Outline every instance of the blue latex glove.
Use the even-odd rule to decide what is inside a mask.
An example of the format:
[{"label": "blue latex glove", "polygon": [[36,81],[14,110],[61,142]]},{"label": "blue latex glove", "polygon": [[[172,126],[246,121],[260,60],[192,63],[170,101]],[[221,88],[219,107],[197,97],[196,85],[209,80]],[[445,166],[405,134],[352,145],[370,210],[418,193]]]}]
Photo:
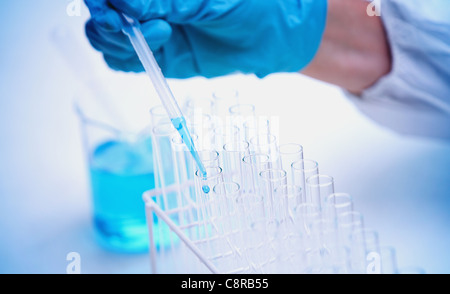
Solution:
[{"label": "blue latex glove", "polygon": [[139,72],[143,69],[128,39],[121,31],[121,22],[118,11],[123,12],[139,20],[142,24],[142,30],[165,76],[171,78],[186,78],[195,76],[214,77],[234,73],[255,74],[260,77],[277,72],[297,72],[306,66],[313,58],[320,44],[326,20],[327,0],[85,0],[90,10],[92,17],[86,25],[86,33],[93,47],[103,52],[105,60],[112,69]]}]

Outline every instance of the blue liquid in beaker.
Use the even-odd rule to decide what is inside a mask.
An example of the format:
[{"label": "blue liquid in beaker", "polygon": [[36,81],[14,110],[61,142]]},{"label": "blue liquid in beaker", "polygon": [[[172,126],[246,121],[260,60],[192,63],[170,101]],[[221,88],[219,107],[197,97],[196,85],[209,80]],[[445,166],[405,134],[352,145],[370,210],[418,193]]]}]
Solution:
[{"label": "blue liquid in beaker", "polygon": [[98,241],[105,247],[115,251],[131,253],[147,252],[149,243],[148,229],[145,216],[145,206],[142,197],[143,192],[155,188],[155,180],[153,168],[153,156],[151,140],[147,139],[134,143],[115,141],[106,142],[100,145],[94,150],[90,163],[90,168],[94,215],[94,224]]}]

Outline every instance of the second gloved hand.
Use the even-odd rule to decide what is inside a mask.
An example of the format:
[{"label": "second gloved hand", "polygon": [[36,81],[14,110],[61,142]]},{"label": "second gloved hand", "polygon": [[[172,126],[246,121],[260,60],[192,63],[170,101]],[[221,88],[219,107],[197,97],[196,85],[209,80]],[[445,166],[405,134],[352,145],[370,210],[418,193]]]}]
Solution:
[{"label": "second gloved hand", "polygon": [[325,25],[327,4],[327,0],[165,0],[85,0],[90,10],[92,17],[86,25],[86,33],[93,47],[102,52],[106,61],[111,68],[118,70],[140,72],[143,68],[128,39],[121,31],[121,21],[118,12],[123,12],[139,20],[142,25],[142,30],[165,76],[171,78],[186,78],[195,76],[214,77],[234,73],[255,74],[260,77],[277,72],[296,72],[302,69],[311,61],[319,47]]}]

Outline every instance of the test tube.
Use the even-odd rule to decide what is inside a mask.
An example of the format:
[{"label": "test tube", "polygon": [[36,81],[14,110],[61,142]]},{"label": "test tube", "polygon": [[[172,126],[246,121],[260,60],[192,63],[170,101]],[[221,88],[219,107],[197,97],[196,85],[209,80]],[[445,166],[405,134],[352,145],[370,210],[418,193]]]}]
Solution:
[{"label": "test tube", "polygon": [[363,216],[360,212],[356,211],[347,212],[337,215],[338,227],[337,225],[338,232],[339,244],[348,250],[350,250],[351,246],[351,235],[355,232],[363,229],[364,227]]},{"label": "test tube", "polygon": [[211,96],[202,94],[202,95],[194,97],[188,97],[186,101],[184,109],[185,109],[185,116],[189,118],[190,118],[196,115],[201,115],[206,114],[212,116],[216,115],[215,114],[215,103],[213,99],[212,98],[212,93]]},{"label": "test tube", "polygon": [[[177,133],[172,136],[171,143],[171,148],[173,152],[173,159],[174,161],[173,170],[176,176],[175,181],[178,187],[179,201],[180,208],[183,207],[180,211],[184,213],[184,217],[180,218],[180,225],[183,225],[182,221],[186,219],[187,224],[196,221],[194,212],[190,208],[183,209],[186,207],[191,207],[195,200],[195,189],[193,185],[195,169],[196,165],[188,149],[181,136]],[[196,135],[192,135],[192,138],[195,144],[197,139]]]},{"label": "test tube", "polygon": [[278,143],[276,136],[269,133],[261,133],[250,139],[250,151],[253,153],[260,153],[269,155],[270,167],[273,169],[281,168],[279,157]]},{"label": "test tube", "polygon": [[301,199],[301,190],[299,187],[292,185],[283,185],[275,188],[274,199],[274,205],[275,215],[280,216],[277,218],[278,226],[278,231],[276,243],[277,247],[279,268],[276,272],[285,273],[291,273],[295,272],[296,267],[295,263],[301,262],[297,260],[298,251],[301,247],[301,239],[294,220],[294,212],[295,208],[299,203],[299,199]]},{"label": "test tube", "polygon": [[213,192],[217,202],[219,203],[218,207],[219,215],[224,222],[224,234],[231,233],[236,230],[239,224],[238,222],[238,215],[237,202],[240,195],[240,187],[238,183],[225,181],[217,184],[213,187]]},{"label": "test tube", "polygon": [[170,123],[170,119],[165,108],[164,109],[163,105],[159,105],[152,107],[150,110],[151,125],[154,126],[158,125],[162,123]]},{"label": "test tube", "polygon": [[[179,217],[179,226],[183,229],[190,240],[194,241],[198,248],[209,257],[213,252],[210,247],[210,241],[217,239],[218,234],[213,230],[206,230],[204,223],[200,226],[198,216],[198,211],[196,207],[196,195],[194,182],[195,172],[197,166],[188,148],[178,133],[172,136],[172,145],[174,162],[173,169],[177,176],[176,181],[176,185],[180,200],[180,206],[172,213],[178,213]],[[211,151],[199,151],[199,156],[205,164],[210,165],[217,164],[217,152]],[[181,253],[180,255],[187,260],[184,262],[189,262],[187,259],[190,255]],[[192,138],[195,144],[197,141],[197,136],[193,133]],[[182,245],[181,250],[190,250]]]},{"label": "test tube", "polygon": [[325,203],[324,216],[331,221],[337,226],[337,216],[345,213],[353,211],[353,200],[351,196],[347,193],[331,193],[326,199]]},{"label": "test tube", "polygon": [[198,208],[198,218],[204,222],[209,222],[213,221],[218,212],[218,204],[215,200],[211,195],[211,189],[216,185],[223,182],[223,177],[222,168],[213,166],[212,167],[208,166],[209,167],[205,167],[207,174],[206,178],[198,169],[195,174],[196,178],[196,201]]},{"label": "test tube", "polygon": [[281,164],[281,168],[285,170],[286,170],[287,174],[288,184],[293,185],[294,183],[294,179],[293,172],[291,167],[293,163],[300,161],[298,160],[303,160],[303,148],[301,145],[293,143],[289,143],[287,144],[283,144],[279,146],[279,152]]},{"label": "test tube", "polygon": [[213,131],[214,127],[212,119],[209,114],[196,114],[188,118],[187,122],[187,126],[191,134],[196,134],[198,137],[198,143],[196,146],[199,150],[206,149],[215,149],[213,138]]},{"label": "test tube", "polygon": [[303,197],[302,202],[306,202],[307,196],[306,179],[312,176],[319,174],[318,164],[315,160],[303,159],[294,162],[291,164],[291,168],[293,180],[293,184],[300,187],[302,190]]},{"label": "test tube", "polygon": [[223,242],[223,237],[221,225],[220,210],[220,204],[214,196],[212,189],[216,185],[223,182],[223,178],[222,169],[219,167],[205,167],[208,176],[204,177],[203,173],[197,170],[195,174],[196,208],[198,222],[197,239],[201,240],[202,247],[207,252],[205,253],[217,266],[221,263],[217,263],[217,259],[223,258],[224,252],[232,250],[230,249],[227,243]]},{"label": "test tube", "polygon": [[314,233],[314,224],[320,220],[320,212],[319,207],[311,203],[301,203],[294,209],[294,223],[298,233],[300,236],[300,242],[301,246],[296,256],[296,259],[300,260],[297,270],[302,273],[311,273],[319,271],[321,261],[319,247],[318,249]]},{"label": "test tube", "polygon": [[[194,176],[194,172],[196,165],[189,151],[180,134],[176,132],[171,139],[174,163],[173,169],[176,176],[175,180],[179,206],[171,212],[173,214],[177,213],[179,221],[179,228],[183,230],[186,235],[190,240],[194,241],[199,238],[198,233],[195,229],[195,224],[198,222],[195,208],[194,210],[195,200],[195,187],[193,186]],[[179,260],[174,263],[181,269],[183,265],[188,263],[199,266],[199,264],[194,262],[190,259],[191,254],[181,254],[183,261],[181,265]],[[183,252],[189,252],[189,250],[182,241],[180,249]],[[198,140],[194,133],[192,136],[194,143]],[[207,252],[200,245],[199,249],[203,251]]]},{"label": "test tube", "polygon": [[234,126],[219,126],[214,128],[213,133],[213,146],[214,146],[216,150],[218,150],[222,151],[225,144],[229,142],[242,140],[240,136],[240,130],[238,127]]},{"label": "test tube", "polygon": [[[174,134],[173,133],[171,141],[172,143],[172,147],[177,153],[175,154],[178,154],[178,152],[186,153],[187,152],[191,153],[184,141],[181,135],[178,132]],[[189,155],[184,154],[186,159],[186,163],[188,170],[190,176],[189,179],[193,179],[196,171],[197,169],[197,165],[194,160],[192,156],[192,155],[187,156]],[[197,134],[192,133],[191,136],[192,141],[195,146],[196,146],[200,145],[198,143],[199,139]],[[197,151],[198,154],[201,151]]]},{"label": "test tube", "polygon": [[303,250],[308,250],[312,249],[313,245],[312,241],[312,225],[316,220],[320,219],[320,213],[319,208],[315,205],[311,203],[301,203],[295,207],[294,212],[294,222],[298,231],[303,239]]},{"label": "test tube", "polygon": [[222,155],[223,161],[223,167],[225,176],[227,180],[235,182],[241,185],[243,184],[243,164],[242,159],[249,154],[249,143],[245,141],[237,140],[232,140],[234,141],[229,141],[223,145]]},{"label": "test tube", "polygon": [[244,129],[244,124],[246,121],[250,121],[255,119],[255,106],[251,104],[237,104],[235,105],[234,105],[229,108],[229,112],[231,116],[231,125],[234,126],[238,127],[241,133],[240,134],[240,138],[244,138],[245,134],[243,133]]},{"label": "test tube", "polygon": [[323,209],[325,200],[328,196],[334,193],[334,181],[333,177],[326,175],[320,174],[319,174],[308,177],[306,180],[306,186],[308,191],[307,196],[306,202],[310,202],[315,204],[321,209]]},{"label": "test tube", "polygon": [[212,95],[214,102],[216,115],[217,115],[222,119],[226,118],[224,117],[229,114],[228,111],[231,106],[239,104],[239,93],[236,89],[232,89],[226,88],[228,89],[221,89],[214,91]]},{"label": "test tube", "polygon": [[[155,160],[157,175],[155,175],[156,179],[156,184],[158,188],[162,188],[166,187],[175,183],[176,176],[174,172],[173,167],[174,163],[172,155],[171,142],[172,137],[176,134],[176,130],[170,122],[162,122],[154,127],[152,131],[154,147],[155,156]],[[167,199],[167,195],[164,195],[164,202],[158,204],[162,204],[164,208],[169,208],[170,206]]]},{"label": "test tube", "polygon": [[[173,167],[175,165],[171,144],[171,139],[176,132],[176,130],[170,122],[161,122],[152,128],[152,141],[154,154],[155,188],[159,189],[162,191],[160,195],[155,195],[154,199],[157,205],[164,211],[169,211],[178,207],[181,205],[179,192],[168,192],[167,187],[168,187],[176,183],[177,175]],[[165,246],[160,246],[160,252],[163,256],[167,246],[173,247],[177,239],[174,235],[170,233],[170,229],[162,222],[155,233],[160,242],[165,244]],[[179,214],[171,214],[170,216],[175,223],[180,224]],[[154,218],[155,223],[160,223],[158,219]]]},{"label": "test tube", "polygon": [[395,248],[394,248],[390,246],[382,246],[381,248],[380,246],[381,260],[381,273],[384,274],[398,274],[399,272],[397,261],[396,252]]},{"label": "test tube", "polygon": [[366,274],[381,274],[381,258],[379,240],[378,234],[374,229],[364,228],[359,230],[352,232],[351,237],[351,249],[350,260],[351,270],[353,273]]},{"label": "test tube", "polygon": [[217,151],[213,150],[201,150],[197,152],[202,162],[205,166],[214,167],[219,167],[220,165],[219,158],[219,154]]},{"label": "test tube", "polygon": [[313,247],[316,248],[321,252],[320,257],[320,269],[325,273],[333,273],[337,272],[340,264],[344,264],[335,259],[338,257],[340,247],[338,245],[338,238],[337,231],[335,227],[332,222],[328,219],[320,217],[313,221],[311,230],[312,232]]},{"label": "test tube", "polygon": [[245,193],[260,193],[261,188],[260,185],[260,180],[259,176],[260,172],[264,170],[269,169],[270,165],[269,156],[266,154],[253,153],[255,154],[250,154],[246,156],[242,159],[244,169],[243,178],[243,188]]},{"label": "test tube", "polygon": [[250,223],[248,228],[245,232],[244,236],[245,248],[246,248],[245,253],[247,258],[254,273],[267,273],[269,264],[275,253],[273,249],[268,242],[269,238],[265,219],[260,219],[254,221]]},{"label": "test tube", "polygon": [[259,173],[264,170],[268,169],[269,163],[268,155],[262,154],[251,154],[246,156],[242,159],[243,173],[242,182],[243,180],[241,201],[239,202],[240,206],[244,212],[247,226],[250,227],[254,222],[265,218],[264,201],[261,191],[261,181],[259,177]]},{"label": "test tube", "polygon": [[218,184],[213,187],[214,198],[219,202],[220,210],[221,225],[220,223],[221,232],[225,239],[224,242],[229,242],[229,247],[233,249],[234,259],[232,262],[234,269],[242,269],[246,266],[245,253],[245,243],[243,238],[244,230],[244,226],[243,217],[238,206],[238,202],[241,194],[239,184],[232,182],[224,182]]},{"label": "test tube", "polygon": [[275,192],[278,188],[287,185],[287,180],[286,171],[279,169],[268,169],[260,172],[260,177],[262,181],[262,194],[265,207],[265,211],[269,221],[275,220],[278,221],[285,217],[285,212],[287,212],[287,199],[284,195],[278,199]]},{"label": "test tube", "polygon": [[244,139],[248,141],[252,138],[256,136],[261,133],[271,133],[271,125],[269,120],[263,117],[257,117],[259,118],[254,117],[253,119],[249,119],[244,122],[243,125],[244,130],[243,135],[244,133]]},{"label": "test tube", "polygon": [[288,184],[280,186],[275,189],[275,196],[278,202],[280,202],[283,204],[278,208],[281,209],[280,213],[283,217],[283,219],[292,218],[295,210],[296,206],[302,203],[302,191],[300,187],[293,185]]}]

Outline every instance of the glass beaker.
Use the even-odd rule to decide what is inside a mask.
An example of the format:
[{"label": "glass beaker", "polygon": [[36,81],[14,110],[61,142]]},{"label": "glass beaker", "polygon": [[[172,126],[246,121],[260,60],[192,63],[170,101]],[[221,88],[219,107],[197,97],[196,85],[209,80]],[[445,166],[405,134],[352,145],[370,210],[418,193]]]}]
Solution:
[{"label": "glass beaker", "polygon": [[155,184],[152,142],[148,125],[143,124],[151,121],[146,111],[137,115],[132,104],[137,102],[130,93],[126,100],[119,96],[121,91],[114,92],[114,94],[96,91],[84,90],[76,95],[75,107],[81,123],[82,137],[87,158],[91,192],[93,225],[96,239],[103,248],[121,253],[143,253],[148,251],[149,239],[145,213],[145,205],[141,195],[146,191],[154,189]]}]

